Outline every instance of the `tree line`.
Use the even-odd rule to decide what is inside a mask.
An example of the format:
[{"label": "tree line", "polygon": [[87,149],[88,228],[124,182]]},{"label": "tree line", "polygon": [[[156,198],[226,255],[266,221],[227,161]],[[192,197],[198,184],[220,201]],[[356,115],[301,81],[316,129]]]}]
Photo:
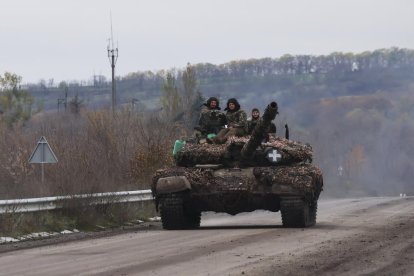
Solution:
[{"label": "tree line", "polygon": [[[308,97],[317,98],[351,94],[362,94],[381,89],[406,85],[414,70],[414,50],[395,48],[390,48],[356,54],[336,52],[329,55],[314,56],[310,55],[285,55],[279,58],[267,58],[233,61],[219,65],[204,63],[191,65],[197,73],[198,85],[204,96],[217,96],[225,99],[231,97],[241,98],[242,103],[248,103],[258,95],[265,96],[270,93],[276,95],[281,103],[288,105],[295,101],[297,97]],[[182,85],[182,75],[185,74],[186,68],[181,69],[174,68],[166,70],[135,72],[117,78],[118,103],[129,104],[137,99],[151,108],[157,108],[164,83],[168,76],[173,76],[175,82],[178,86]],[[109,105],[103,95],[110,93],[110,83],[100,76],[93,76],[90,84],[79,82],[63,82],[49,87],[44,84],[27,84],[27,89],[45,110],[56,109],[57,98],[62,97],[66,88],[71,97],[77,96],[91,107],[101,107]],[[264,104],[263,101],[256,104]]]}]

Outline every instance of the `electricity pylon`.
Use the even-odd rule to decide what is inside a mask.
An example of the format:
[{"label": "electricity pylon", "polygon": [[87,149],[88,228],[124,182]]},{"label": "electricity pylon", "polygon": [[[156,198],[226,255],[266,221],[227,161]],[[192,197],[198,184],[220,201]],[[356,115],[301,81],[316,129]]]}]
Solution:
[{"label": "electricity pylon", "polygon": [[116,93],[115,74],[115,67],[118,57],[118,47],[114,47],[113,33],[112,26],[112,14],[111,16],[111,37],[108,41],[107,51],[108,55],[108,56],[112,70],[112,111],[113,115],[115,113],[116,101]]}]

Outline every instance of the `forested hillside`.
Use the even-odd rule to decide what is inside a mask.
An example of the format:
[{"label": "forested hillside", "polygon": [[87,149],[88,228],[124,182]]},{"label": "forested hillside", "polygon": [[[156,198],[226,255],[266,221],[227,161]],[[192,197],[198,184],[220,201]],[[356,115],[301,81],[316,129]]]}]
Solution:
[{"label": "forested hillside", "polygon": [[[134,107],[114,121],[109,117],[93,110],[110,106],[110,84],[102,77],[90,83],[59,83],[54,86],[53,82],[28,85],[27,89],[41,107],[53,114],[67,91],[73,114],[60,114],[61,125],[56,123],[56,131],[47,130],[56,142],[68,133],[84,133],[75,137],[80,140],[75,144],[84,147],[84,153],[91,147],[80,141],[91,141],[99,137],[105,138],[94,154],[98,163],[102,161],[97,150],[107,148],[117,166],[117,170],[108,170],[113,180],[126,179],[132,183],[130,177],[123,173],[135,148],[140,147],[134,160],[141,164],[151,164],[136,173],[148,177],[155,168],[164,165],[157,159],[151,160],[152,152],[163,153],[167,145],[186,131],[191,131],[191,116],[196,116],[193,110],[198,108],[201,97],[215,96],[220,98],[222,107],[228,98],[237,97],[248,114],[253,106],[262,109],[273,99],[279,103],[279,116],[275,119],[279,135],[283,136],[284,124],[289,123],[292,139],[310,143],[315,151],[315,163],[321,167],[325,176],[326,190],[324,194],[337,196],[414,194],[414,161],[411,157],[414,153],[411,141],[414,134],[414,50],[391,48],[356,54],[350,53],[335,53],[325,56],[315,56],[305,55],[235,61],[219,65],[207,64],[188,65],[186,69],[176,69],[154,72],[136,72],[119,78],[117,82],[118,102],[125,108]],[[11,143],[18,141],[15,137],[32,129],[40,136],[37,126],[47,129],[46,125],[38,118],[28,122],[27,126],[3,134]],[[97,188],[101,186],[100,175],[92,166],[86,177],[91,176]],[[195,73],[191,89],[184,83],[189,72]],[[128,121],[129,129],[128,135],[120,124]],[[173,103],[176,110],[185,110],[185,115],[175,112],[169,103]],[[159,137],[168,137],[168,144]],[[82,171],[81,167],[67,171]],[[3,171],[3,176],[13,178]],[[93,155],[84,154],[80,159]],[[66,176],[68,184],[72,177]],[[187,123],[182,124],[183,115]],[[26,147],[30,141],[25,138]],[[178,98],[184,103],[176,103]],[[78,161],[73,166],[86,161]],[[154,139],[153,134],[160,139]]]},{"label": "forested hillside", "polygon": [[[357,54],[347,53],[335,53],[325,56],[314,56],[308,55],[296,56],[286,55],[279,58],[269,58],[234,61],[219,65],[205,63],[192,65],[196,71],[199,87],[204,96],[219,96],[224,100],[230,97],[238,97],[243,104],[262,105],[275,96],[281,104],[290,105],[303,100],[350,95],[360,95],[374,92],[380,90],[398,89],[406,87],[411,83],[414,72],[414,50],[391,48]],[[111,84],[103,76],[95,76],[88,82],[62,82],[56,85],[51,78],[47,83],[44,79],[37,84],[30,84],[27,88],[39,101],[46,110],[57,108],[57,98],[63,98],[65,89],[69,92],[69,98],[79,95],[83,102],[93,107],[100,106],[109,106]],[[181,77],[184,69],[173,69],[168,70],[136,72],[118,78],[117,82],[118,102],[126,104],[138,100],[148,107],[153,108],[157,107],[163,84],[169,72],[176,77],[177,86],[182,86]]]}]

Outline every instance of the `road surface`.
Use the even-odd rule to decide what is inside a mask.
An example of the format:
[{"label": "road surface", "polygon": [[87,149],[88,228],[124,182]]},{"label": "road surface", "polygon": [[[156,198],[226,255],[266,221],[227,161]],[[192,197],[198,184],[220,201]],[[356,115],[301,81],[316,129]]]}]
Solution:
[{"label": "road surface", "polygon": [[405,198],[372,198],[329,200],[320,200],[317,225],[306,229],[286,229],[281,227],[280,213],[261,211],[240,214],[236,216],[210,213],[203,214],[201,228],[197,230],[173,231],[156,230],[132,232],[109,237],[79,241],[9,252],[0,254],[0,275],[7,275],[414,275],[414,197]]}]

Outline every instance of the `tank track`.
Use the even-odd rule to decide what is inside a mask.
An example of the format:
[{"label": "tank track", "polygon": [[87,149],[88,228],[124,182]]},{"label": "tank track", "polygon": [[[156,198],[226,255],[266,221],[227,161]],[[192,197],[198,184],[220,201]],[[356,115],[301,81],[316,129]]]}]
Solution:
[{"label": "tank track", "polygon": [[163,228],[168,230],[191,229],[200,227],[201,217],[201,212],[197,211],[189,210],[189,208],[185,208],[184,200],[184,196],[182,194],[174,193],[163,196],[160,200],[160,211]]},{"label": "tank track", "polygon": [[300,198],[286,198],[281,200],[280,206],[283,226],[289,228],[300,228],[309,227],[315,225],[316,221],[317,207],[317,201],[313,202],[310,204],[304,200]]}]

